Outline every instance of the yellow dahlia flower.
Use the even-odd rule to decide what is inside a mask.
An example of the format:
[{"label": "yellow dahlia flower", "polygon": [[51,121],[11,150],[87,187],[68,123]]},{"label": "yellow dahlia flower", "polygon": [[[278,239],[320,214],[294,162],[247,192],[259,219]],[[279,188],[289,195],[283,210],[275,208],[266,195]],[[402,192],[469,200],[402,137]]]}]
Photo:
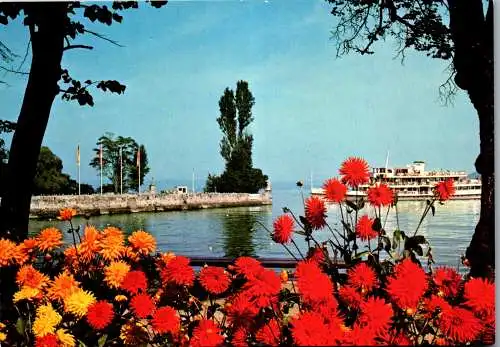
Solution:
[{"label": "yellow dahlia flower", "polygon": [[15,293],[14,294],[13,298],[13,302],[16,303],[19,301],[27,299],[28,300],[38,298],[42,296],[42,292],[38,288],[34,288],[27,286],[23,286],[20,290]]},{"label": "yellow dahlia flower", "polygon": [[75,340],[74,336],[70,334],[64,329],[58,329],[56,332],[57,337],[62,347],[74,347],[75,345]]},{"label": "yellow dahlia flower", "polygon": [[127,274],[130,270],[130,265],[123,261],[114,261],[107,266],[104,271],[105,275],[104,281],[111,287],[114,288],[118,288]]},{"label": "yellow dahlia flower", "polygon": [[42,337],[55,332],[55,327],[61,322],[62,318],[60,314],[56,311],[54,309],[50,303],[46,305],[42,305],[37,308],[35,321],[34,322],[32,328],[34,335],[38,337]]},{"label": "yellow dahlia flower", "polygon": [[81,318],[86,314],[89,306],[93,304],[96,300],[95,296],[90,292],[82,289],[78,289],[69,295],[64,299],[64,305],[65,311],[73,314]]}]

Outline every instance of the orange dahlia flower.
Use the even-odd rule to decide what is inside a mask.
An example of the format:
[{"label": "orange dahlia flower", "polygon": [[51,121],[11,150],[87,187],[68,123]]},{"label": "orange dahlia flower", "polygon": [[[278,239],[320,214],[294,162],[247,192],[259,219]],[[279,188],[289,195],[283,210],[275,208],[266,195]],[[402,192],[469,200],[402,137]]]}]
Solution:
[{"label": "orange dahlia flower", "polygon": [[144,231],[140,230],[133,233],[128,238],[128,240],[135,251],[140,254],[146,255],[156,250],[156,241],[154,237],[150,234]]},{"label": "orange dahlia flower", "polygon": [[63,300],[69,295],[78,289],[80,283],[74,279],[73,275],[68,272],[64,271],[64,272],[58,275],[52,282],[50,286],[47,291],[49,298],[53,300]]},{"label": "orange dahlia flower", "polygon": [[35,249],[37,245],[37,243],[36,239],[32,238],[28,238],[23,241],[23,242],[16,246],[15,258],[16,262],[18,265],[22,265],[29,261],[30,257],[35,254]]},{"label": "orange dahlia flower", "polygon": [[16,255],[16,244],[13,242],[9,240],[5,239],[1,238],[3,239],[0,239],[0,267],[5,266],[7,266],[13,263],[15,255]]},{"label": "orange dahlia flower", "polygon": [[62,233],[57,228],[49,227],[50,228],[43,229],[36,238],[37,242],[37,247],[42,251],[46,252],[51,251],[63,244],[62,239]]},{"label": "orange dahlia flower", "polygon": [[49,278],[37,270],[31,265],[23,265],[18,271],[16,277],[16,283],[20,286],[26,286],[32,288],[41,289],[49,284]]},{"label": "orange dahlia flower", "polygon": [[112,261],[104,270],[105,276],[104,281],[112,288],[119,288],[121,285],[124,279],[130,270],[130,265],[123,261]]},{"label": "orange dahlia flower", "polygon": [[72,219],[76,214],[77,213],[75,209],[69,208],[64,208],[59,211],[59,215],[57,218],[60,220],[64,221],[68,221]]}]

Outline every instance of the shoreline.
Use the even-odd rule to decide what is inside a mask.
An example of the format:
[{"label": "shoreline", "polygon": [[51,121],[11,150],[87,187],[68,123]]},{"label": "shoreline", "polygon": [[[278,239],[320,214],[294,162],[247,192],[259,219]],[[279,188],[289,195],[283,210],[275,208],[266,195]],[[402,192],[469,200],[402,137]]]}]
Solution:
[{"label": "shoreline", "polygon": [[235,207],[272,205],[272,196],[268,193],[253,194],[243,193],[218,193],[158,194],[146,193],[142,194],[111,194],[39,196],[32,196],[29,219],[51,219],[56,218],[61,208],[72,208],[77,211],[77,215],[87,217],[104,215],[125,214],[148,212],[158,212],[192,210]]}]

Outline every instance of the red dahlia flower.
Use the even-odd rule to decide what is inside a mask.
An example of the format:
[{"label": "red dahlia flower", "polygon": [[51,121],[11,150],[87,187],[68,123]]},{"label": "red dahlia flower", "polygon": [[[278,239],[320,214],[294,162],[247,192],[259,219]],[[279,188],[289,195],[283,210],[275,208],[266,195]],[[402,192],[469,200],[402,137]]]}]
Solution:
[{"label": "red dahlia flower", "polygon": [[281,328],[275,319],[272,319],[259,329],[256,334],[256,340],[266,345],[273,346],[278,346],[280,343],[281,332]]},{"label": "red dahlia flower", "polygon": [[362,327],[358,324],[355,324],[352,330],[347,334],[346,345],[361,346],[374,346],[377,344],[375,340],[377,336],[374,330],[366,327]]},{"label": "red dahlia flower", "polygon": [[255,274],[244,286],[243,289],[246,293],[252,297],[265,297],[274,296],[278,294],[281,289],[281,280],[279,276],[272,270],[268,269],[263,269]]},{"label": "red dahlia flower", "polygon": [[264,269],[260,262],[255,259],[250,257],[243,256],[236,259],[235,264],[235,269],[237,274],[242,275],[248,279],[252,278],[258,273]]},{"label": "red dahlia flower", "polygon": [[154,300],[147,294],[138,294],[131,299],[130,306],[138,318],[145,318],[152,314],[155,308]]},{"label": "red dahlia flower", "polygon": [[157,309],[153,315],[152,322],[152,326],[154,331],[161,334],[170,332],[174,334],[179,331],[180,327],[180,319],[176,311],[172,307],[168,306],[164,306]]},{"label": "red dahlia flower", "polygon": [[226,306],[227,315],[231,323],[236,326],[246,326],[250,324],[259,312],[259,308],[255,305],[250,302],[250,297],[245,292],[241,292],[232,298]]},{"label": "red dahlia flower", "polygon": [[44,335],[43,337],[36,337],[35,342],[35,347],[59,347],[59,343],[58,339],[56,335],[51,333],[51,334]]},{"label": "red dahlia flower", "polygon": [[90,326],[91,326],[95,329],[100,330],[105,328],[112,321],[114,314],[113,305],[105,300],[100,300],[89,306],[87,313],[87,320]]},{"label": "red dahlia flower", "polygon": [[305,212],[306,218],[309,223],[313,229],[320,229],[326,226],[326,208],[323,200],[318,197],[314,196],[310,196],[305,202]]},{"label": "red dahlia flower", "polygon": [[275,242],[283,244],[289,243],[292,237],[294,226],[294,221],[292,217],[286,214],[280,216],[274,221],[273,226],[273,233],[272,237]]},{"label": "red dahlia flower", "polygon": [[407,258],[395,266],[395,275],[388,278],[386,290],[394,302],[403,310],[410,309],[416,310],[418,302],[428,287],[427,278],[423,269],[408,258]]},{"label": "red dahlia flower", "polygon": [[434,189],[435,196],[441,201],[445,201],[450,199],[455,193],[455,190],[454,183],[453,179],[450,178],[446,180],[438,183],[437,183]]},{"label": "red dahlia flower", "polygon": [[172,282],[178,285],[192,286],[195,278],[195,273],[193,269],[189,264],[191,259],[183,256],[176,256],[170,260],[166,266],[162,269],[160,274],[163,281],[166,282]]},{"label": "red dahlia flower", "polygon": [[482,330],[482,325],[480,320],[474,316],[474,314],[470,311],[460,307],[452,307],[452,309],[443,311],[440,317],[439,323],[439,327],[442,332],[456,343],[460,344],[464,344],[475,340]]},{"label": "red dahlia flower", "polygon": [[342,163],[339,172],[342,176],[342,182],[347,184],[352,187],[356,187],[362,184],[369,182],[369,167],[366,161],[363,159],[355,157],[350,157]]},{"label": "red dahlia flower", "polygon": [[431,316],[434,313],[438,310],[441,312],[449,310],[451,310],[451,305],[443,298],[439,296],[433,295],[431,297],[425,300],[424,305],[424,310],[430,313]]},{"label": "red dahlia flower", "polygon": [[361,218],[360,217],[356,226],[356,233],[359,238],[364,241],[367,241],[375,238],[379,235],[378,234],[373,228],[374,219],[369,218],[368,215],[363,215]]},{"label": "red dahlia flower", "polygon": [[385,300],[373,297],[371,297],[366,301],[361,304],[361,313],[359,317],[359,322],[363,327],[371,329],[378,333],[387,330],[393,315],[393,311],[391,305],[385,302]]},{"label": "red dahlia flower", "polygon": [[190,346],[194,347],[217,346],[222,344],[224,340],[220,329],[213,321],[205,319],[201,319],[198,324],[193,330],[193,335],[190,341]]},{"label": "red dahlia flower", "polygon": [[335,341],[336,336],[333,335],[328,325],[325,324],[323,318],[317,312],[304,312],[297,318],[292,320],[291,327],[292,336],[295,344],[299,346],[331,346],[336,344]]},{"label": "red dahlia flower", "polygon": [[323,187],[326,199],[331,202],[338,203],[342,202],[345,198],[347,191],[347,187],[341,182],[337,179],[331,178],[324,182]]},{"label": "red dahlia flower", "polygon": [[340,298],[346,305],[355,309],[359,308],[363,300],[363,298],[359,292],[354,288],[350,286],[343,286],[339,288],[339,296]]},{"label": "red dahlia flower", "polygon": [[474,278],[465,283],[464,298],[467,300],[465,304],[469,307],[475,312],[479,314],[488,316],[494,314],[495,308],[495,285],[487,280],[480,278]]},{"label": "red dahlia flower", "polygon": [[245,328],[238,328],[234,333],[231,341],[231,345],[235,347],[248,347],[248,344],[247,340],[248,334]]},{"label": "red dahlia flower", "polygon": [[348,275],[348,284],[352,287],[357,289],[364,293],[365,292],[369,292],[376,286],[378,282],[377,277],[373,269],[364,262],[363,262],[356,265],[356,266],[349,270]]},{"label": "red dahlia flower", "polygon": [[205,290],[212,294],[220,294],[226,291],[229,286],[231,281],[228,274],[224,268],[212,266],[203,267],[200,271],[199,278],[200,282]]},{"label": "red dahlia flower", "polygon": [[446,297],[455,297],[458,293],[461,284],[462,278],[455,269],[447,267],[441,267],[436,269],[432,276],[433,281],[436,285],[439,291]]},{"label": "red dahlia flower", "polygon": [[295,274],[297,281],[297,287],[300,294],[303,297],[304,301],[312,305],[321,302],[329,300],[333,294],[333,285],[328,275],[322,272],[317,263],[307,260],[305,261],[301,261],[297,264]]},{"label": "red dahlia flower", "polygon": [[393,201],[394,193],[386,184],[383,183],[369,188],[367,192],[367,199],[370,204],[376,207],[382,206],[386,206],[390,205]]},{"label": "red dahlia flower", "polygon": [[126,275],[121,284],[121,288],[133,294],[137,294],[140,291],[145,291],[147,287],[147,279],[145,274],[141,271],[129,271]]}]

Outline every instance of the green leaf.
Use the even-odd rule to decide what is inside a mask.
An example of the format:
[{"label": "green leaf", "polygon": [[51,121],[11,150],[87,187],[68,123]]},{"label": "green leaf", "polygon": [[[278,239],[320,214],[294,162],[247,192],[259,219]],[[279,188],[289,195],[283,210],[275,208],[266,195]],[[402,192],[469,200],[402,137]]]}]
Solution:
[{"label": "green leaf", "polygon": [[24,336],[25,333],[26,323],[21,317],[19,317],[16,323],[16,329],[19,334]]},{"label": "green leaf", "polygon": [[402,236],[401,235],[401,231],[399,229],[395,229],[397,230],[394,230],[393,235],[393,239],[394,241],[398,241],[401,240]]},{"label": "green leaf", "polygon": [[375,231],[380,232],[381,228],[382,230],[382,225],[380,219],[380,218],[376,217],[372,225],[372,229]]},{"label": "green leaf", "polygon": [[108,335],[106,334],[105,334],[99,338],[98,343],[98,347],[103,347],[105,344],[107,340]]},{"label": "green leaf", "polygon": [[358,206],[357,204],[358,211],[362,209],[363,209],[364,205],[365,207],[365,202],[363,198],[362,199],[358,201]]},{"label": "green leaf", "polygon": [[414,239],[415,243],[418,244],[422,244],[426,243],[426,241],[425,237],[421,235],[418,235],[411,238]]},{"label": "green leaf", "polygon": [[359,253],[354,257],[354,259],[358,259],[365,255],[371,253],[368,251],[364,251]]},{"label": "green leaf", "polygon": [[87,347],[85,343],[78,339],[77,342],[78,340],[78,346],[81,347]]},{"label": "green leaf", "polygon": [[345,202],[352,210],[356,211],[360,210],[359,209],[358,205],[357,205],[353,202],[349,200],[345,200]]}]

